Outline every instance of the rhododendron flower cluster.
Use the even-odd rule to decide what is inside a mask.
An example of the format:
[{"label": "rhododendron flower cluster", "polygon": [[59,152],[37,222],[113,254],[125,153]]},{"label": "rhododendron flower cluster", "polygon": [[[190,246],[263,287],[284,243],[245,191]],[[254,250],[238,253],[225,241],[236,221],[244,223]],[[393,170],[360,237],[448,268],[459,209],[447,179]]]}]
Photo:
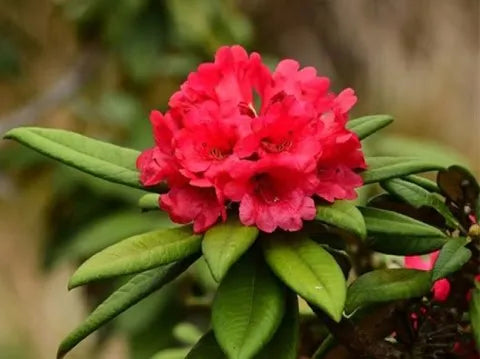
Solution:
[{"label": "rhododendron flower cluster", "polygon": [[174,222],[181,223],[193,222],[195,232],[202,232],[220,219],[226,220],[228,206],[238,202],[240,221],[246,225],[255,225],[262,231],[271,232],[278,228],[289,231],[301,230],[303,221],[313,219],[316,213],[314,200],[318,198],[331,202],[337,199],[352,199],[356,197],[355,188],[363,183],[356,170],[366,168],[359,139],[345,127],[349,111],[357,100],[352,89],[345,89],[337,95],[329,91],[330,82],[327,78],[318,76],[313,67],[302,68],[293,60],[282,60],[273,72],[266,67],[257,53],[248,54],[241,46],[219,48],[214,62],[201,64],[196,71],[190,74],[179,90],[169,100],[169,110],[164,114],[153,110],[150,119],[153,127],[155,146],[143,152],[137,162],[143,185],[154,186],[165,180],[170,190],[160,196],[160,207],[167,211]]}]

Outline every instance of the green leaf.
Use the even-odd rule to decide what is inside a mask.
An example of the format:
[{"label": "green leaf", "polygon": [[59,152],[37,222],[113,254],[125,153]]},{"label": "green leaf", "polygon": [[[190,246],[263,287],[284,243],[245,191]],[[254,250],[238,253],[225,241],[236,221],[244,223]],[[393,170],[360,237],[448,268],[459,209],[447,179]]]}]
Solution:
[{"label": "green leaf", "polygon": [[364,220],[360,212],[352,201],[337,200],[332,204],[319,205],[315,208],[317,209],[316,219],[345,230],[354,234],[362,239],[366,239],[366,229]]},{"label": "green leaf", "polygon": [[430,207],[434,209],[445,218],[447,225],[452,228],[458,228],[460,224],[450,211],[446,205],[438,195],[434,193],[432,193],[417,185],[408,181],[398,178],[392,179],[382,182],[381,185],[385,190],[394,196],[417,208],[424,207],[422,206]]},{"label": "green leaf", "polygon": [[289,292],[287,296],[287,300],[285,313],[281,323],[274,336],[266,346],[254,359],[295,359],[298,357],[299,339],[299,324],[298,301],[295,293]]},{"label": "green leaf", "polygon": [[85,321],[65,338],[60,345],[57,354],[57,358],[61,358],[81,341],[100,327],[114,318],[127,309],[174,279],[188,268],[198,257],[197,254],[176,262],[138,274],[131,279],[113,293],[88,316]]},{"label": "green leaf", "polygon": [[440,189],[439,188],[435,182],[424,177],[423,177],[416,175],[409,175],[402,178],[412,183],[414,183],[430,192],[440,193]]},{"label": "green leaf", "polygon": [[373,304],[417,297],[421,297],[429,292],[431,285],[431,277],[430,272],[411,269],[399,268],[401,269],[387,269],[377,270],[364,274],[354,281],[348,289],[345,311],[351,313],[361,307]]},{"label": "green leaf", "polygon": [[194,345],[202,336],[201,331],[194,324],[187,322],[182,322],[178,324],[173,328],[173,335],[176,340],[182,343],[189,345]]},{"label": "green leaf", "polygon": [[118,183],[137,188],[143,188],[139,181],[139,174],[136,168],[136,160],[140,153],[136,150],[125,148],[97,140],[75,133],[63,130],[33,127],[20,127],[9,131],[4,137],[8,139],[13,139],[45,155],[77,169],[108,181]]},{"label": "green leaf", "polygon": [[122,211],[99,219],[84,228],[69,240],[61,251],[59,255],[63,257],[78,259],[84,259],[127,237],[161,228],[166,228],[176,226],[168,218],[167,214],[160,212],[153,215],[127,211]]},{"label": "green leaf", "polygon": [[148,211],[155,210],[159,209],[159,195],[155,193],[150,193],[143,195],[138,201],[138,206],[144,211]]},{"label": "green leaf", "polygon": [[473,288],[472,294],[472,298],[470,302],[470,320],[472,325],[474,337],[476,343],[476,347],[480,350],[480,288]]},{"label": "green leaf", "polygon": [[249,252],[233,265],[218,288],[212,308],[212,321],[216,339],[225,353],[232,359],[243,359],[251,358],[260,351],[273,336],[278,328],[283,316],[285,308],[285,290],[279,282],[268,269],[260,257],[253,252]]},{"label": "green leaf", "polygon": [[210,330],[201,338],[188,354],[185,358],[186,359],[226,359],[226,356],[221,349],[216,340],[214,334],[212,330]]},{"label": "green leaf", "polygon": [[398,213],[386,210],[369,207],[362,207],[360,210],[364,217],[367,228],[368,236],[367,242],[369,247],[377,251],[389,254],[400,255],[409,255],[429,253],[442,247],[448,239],[444,233],[438,229],[409,217]]},{"label": "green leaf", "polygon": [[348,121],[346,127],[350,130],[357,134],[360,140],[361,140],[367,137],[381,129],[387,126],[393,122],[393,117],[389,115],[368,115],[370,116],[365,116]]},{"label": "green leaf", "polygon": [[202,249],[204,256],[211,271],[212,275],[217,282],[221,281],[229,269],[248,249],[254,242],[258,235],[258,229],[255,227],[249,227],[242,225],[238,219],[229,220],[225,223],[218,224],[207,231],[202,242]]},{"label": "green leaf", "polygon": [[367,165],[367,170],[361,173],[365,184],[377,182],[392,178],[401,177],[411,174],[443,169],[444,167],[441,163],[437,162],[420,159],[412,157],[372,157],[366,157]]},{"label": "green leaf", "polygon": [[432,273],[432,282],[437,280],[443,278],[452,273],[458,270],[470,259],[472,252],[468,249],[464,247],[468,242],[465,238],[453,238],[448,240],[442,248],[436,261]]},{"label": "green leaf", "polygon": [[136,273],[162,265],[176,261],[188,256],[200,250],[202,236],[197,234],[193,234],[190,226],[184,226],[184,227],[172,228],[149,232],[131,237],[109,247],[96,254],[83,263],[72,276],[69,282],[69,289],[85,284],[89,282],[121,275]]},{"label": "green leaf", "polygon": [[289,287],[307,301],[317,306],[323,310],[337,322],[341,319],[346,293],[346,285],[344,276],[341,269],[331,254],[312,240],[300,234],[275,233],[261,239],[266,260],[275,274]]},{"label": "green leaf", "polygon": [[172,348],[168,349],[165,349],[158,352],[149,359],[184,359],[189,352],[189,348]]}]

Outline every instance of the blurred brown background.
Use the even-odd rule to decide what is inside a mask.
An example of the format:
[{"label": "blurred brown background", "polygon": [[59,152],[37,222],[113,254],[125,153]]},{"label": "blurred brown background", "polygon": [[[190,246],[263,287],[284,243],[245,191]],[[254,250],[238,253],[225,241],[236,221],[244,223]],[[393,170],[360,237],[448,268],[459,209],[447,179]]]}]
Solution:
[{"label": "blurred brown background", "polygon": [[[388,113],[396,118],[394,125],[369,143],[369,147],[378,152],[444,156],[467,165],[480,176],[479,58],[480,4],[479,0],[246,0],[241,2],[214,0],[0,0],[0,133],[19,125],[37,125],[64,128],[140,149],[151,145],[147,114],[151,108],[164,108],[169,95],[198,63],[210,59],[221,44],[239,43],[260,53],[270,65],[285,57],[297,58],[303,65],[312,65],[331,78],[335,91],[351,85],[360,97],[353,115]],[[138,193],[101,182],[64,168],[17,145],[3,141],[0,145],[0,359],[51,359],[61,338],[84,318],[90,307],[105,295],[103,289],[66,291],[66,283],[75,266],[89,254],[103,245],[96,236],[108,227],[108,241],[114,241],[129,231],[120,225],[126,217],[136,222],[139,230],[151,226],[155,218],[139,219],[134,209]],[[90,339],[71,354],[71,358],[150,358],[155,351],[171,344],[172,319],[157,311],[161,319],[136,325],[115,324],[107,340],[97,341]],[[146,338],[145,333],[154,333],[150,340],[158,347],[147,351],[141,338]]]}]

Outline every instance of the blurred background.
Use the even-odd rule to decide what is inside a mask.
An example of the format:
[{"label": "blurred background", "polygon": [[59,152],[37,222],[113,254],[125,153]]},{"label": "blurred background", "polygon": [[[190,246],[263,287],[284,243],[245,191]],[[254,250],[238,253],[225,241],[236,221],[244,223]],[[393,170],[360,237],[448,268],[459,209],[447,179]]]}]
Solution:
[{"label": "blurred background", "polygon": [[[359,97],[353,116],[382,113],[392,114],[397,121],[381,135],[374,136],[366,145],[369,152],[443,157],[469,166],[476,175],[480,175],[480,82],[479,41],[480,0],[243,0],[0,0],[0,133],[18,125],[33,125],[63,128],[137,149],[149,147],[152,143],[148,115],[151,108],[165,109],[169,96],[201,61],[211,60],[218,46],[237,43],[261,53],[267,63],[272,66],[281,58],[294,58],[331,78],[336,91],[348,86],[356,90]],[[52,359],[61,339],[119,283],[97,285],[68,292],[66,286],[69,276],[81,261],[98,250],[126,236],[171,224],[159,213],[140,214],[136,208],[139,192],[103,182],[66,168],[16,144],[2,141],[0,145],[0,359]],[[70,358],[161,359],[183,358],[186,349],[207,325],[205,312],[213,284],[201,262],[186,277],[123,314],[109,326],[80,345],[71,353]]]}]

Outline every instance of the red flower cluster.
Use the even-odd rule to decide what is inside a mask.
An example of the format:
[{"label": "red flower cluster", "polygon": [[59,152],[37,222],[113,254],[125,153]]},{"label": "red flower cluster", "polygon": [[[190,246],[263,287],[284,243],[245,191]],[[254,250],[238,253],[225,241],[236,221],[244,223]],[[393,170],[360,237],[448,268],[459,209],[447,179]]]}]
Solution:
[{"label": "red flower cluster", "polygon": [[164,115],[157,111],[152,111],[150,119],[154,130],[155,146],[143,152],[137,162],[143,185],[152,187],[162,181],[167,181],[170,191],[160,197],[160,206],[168,212],[173,221],[179,223],[193,222],[195,232],[203,232],[221,217],[225,221],[227,203],[238,202],[240,221],[246,225],[256,225],[261,231],[272,232],[278,227],[292,232],[301,229],[303,220],[311,220],[315,217],[314,195],[329,201],[356,198],[355,188],[362,184],[362,179],[354,170],[366,168],[358,137],[345,128],[348,112],[357,100],[352,89],[346,89],[336,96],[329,91],[329,79],[318,76],[314,68],[308,67],[301,69],[295,60],[282,60],[273,73],[266,67],[257,53],[248,54],[241,46],[219,48],[214,62],[201,64],[196,72],[191,73],[178,91],[169,99],[169,109]]}]

